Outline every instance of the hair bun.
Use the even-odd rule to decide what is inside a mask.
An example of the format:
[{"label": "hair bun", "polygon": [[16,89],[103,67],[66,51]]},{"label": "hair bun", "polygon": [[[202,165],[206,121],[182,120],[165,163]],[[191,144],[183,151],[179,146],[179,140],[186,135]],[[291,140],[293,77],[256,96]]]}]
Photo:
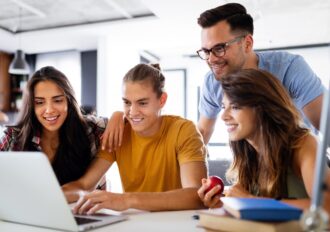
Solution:
[{"label": "hair bun", "polygon": [[160,71],[161,69],[159,63],[153,63],[149,65],[156,69]]}]

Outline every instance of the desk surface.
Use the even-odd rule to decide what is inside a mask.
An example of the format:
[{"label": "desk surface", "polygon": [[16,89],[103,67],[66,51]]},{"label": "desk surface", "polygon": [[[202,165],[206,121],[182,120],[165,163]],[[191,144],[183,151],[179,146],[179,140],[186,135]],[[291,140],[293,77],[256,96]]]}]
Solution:
[{"label": "desk surface", "polygon": [[[197,232],[203,232],[204,230],[197,227],[198,221],[193,219],[192,217],[196,212],[193,210],[186,211],[172,211],[162,212],[148,213],[128,214],[128,220],[107,226],[92,230],[91,232],[106,232],[112,231],[121,232],[142,231],[146,232],[151,231],[164,231]],[[58,230],[54,230],[36,227],[0,221],[0,231],[3,232],[54,232]]]}]

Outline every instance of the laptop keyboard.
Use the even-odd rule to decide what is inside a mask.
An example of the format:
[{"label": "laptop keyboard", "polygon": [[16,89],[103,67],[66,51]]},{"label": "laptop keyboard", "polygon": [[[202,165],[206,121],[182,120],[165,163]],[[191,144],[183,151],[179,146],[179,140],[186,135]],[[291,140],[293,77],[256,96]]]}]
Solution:
[{"label": "laptop keyboard", "polygon": [[76,216],[74,217],[77,224],[80,225],[81,225],[94,222],[101,221],[101,220],[94,219],[88,218],[78,217]]}]

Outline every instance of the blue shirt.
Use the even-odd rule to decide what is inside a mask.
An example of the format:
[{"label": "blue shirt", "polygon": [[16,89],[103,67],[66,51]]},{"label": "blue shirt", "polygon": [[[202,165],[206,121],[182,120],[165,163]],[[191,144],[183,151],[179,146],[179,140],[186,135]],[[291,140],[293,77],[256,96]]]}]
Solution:
[{"label": "blue shirt", "polygon": [[[259,59],[258,68],[265,70],[271,73],[280,80],[280,81],[287,90],[295,105],[302,115],[306,125],[313,130],[314,130],[312,125],[302,111],[303,107],[319,96],[323,94],[325,88],[322,84],[321,81],[308,65],[302,56],[280,51],[268,51],[266,52],[258,52],[256,53]],[[212,119],[216,118],[221,110],[221,104],[223,95],[220,82],[215,79],[214,75],[211,71],[206,74],[202,90],[199,106],[199,111],[201,115]]]}]

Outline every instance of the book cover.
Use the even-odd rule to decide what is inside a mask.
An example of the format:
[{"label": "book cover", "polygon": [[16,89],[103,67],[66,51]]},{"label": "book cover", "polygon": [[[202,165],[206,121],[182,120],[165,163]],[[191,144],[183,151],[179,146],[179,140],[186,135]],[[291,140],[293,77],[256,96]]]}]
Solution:
[{"label": "book cover", "polygon": [[280,221],[299,220],[302,214],[302,210],[293,206],[284,203],[273,199],[263,198],[246,198],[226,197],[222,197],[221,200],[223,203],[223,208],[232,215],[237,218],[260,221]]},{"label": "book cover", "polygon": [[291,232],[302,231],[302,227],[300,226],[299,221],[295,220],[283,222],[267,222],[255,221],[239,219],[235,218],[229,214],[222,207],[217,209],[203,210],[198,211],[199,217],[199,222],[198,226],[203,228],[207,231],[220,231],[243,232]]}]

